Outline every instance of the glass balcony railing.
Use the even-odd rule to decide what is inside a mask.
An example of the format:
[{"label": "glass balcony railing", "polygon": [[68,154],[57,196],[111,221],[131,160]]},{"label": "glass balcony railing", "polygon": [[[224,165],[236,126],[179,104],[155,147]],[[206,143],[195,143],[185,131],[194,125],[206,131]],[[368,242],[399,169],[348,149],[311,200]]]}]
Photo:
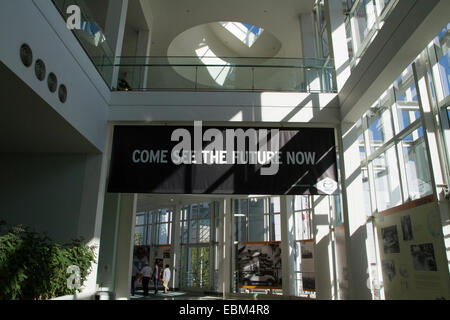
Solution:
[{"label": "glass balcony railing", "polygon": [[104,33],[99,24],[95,19],[89,8],[84,0],[52,0],[53,3],[59,11],[66,22],[70,15],[67,12],[67,8],[72,5],[76,5],[80,8],[81,18],[81,28],[72,30],[74,34],[102,77],[109,87],[111,87],[113,75],[112,74],[113,69],[109,67],[101,67],[113,64],[114,58],[114,54],[108,44]]},{"label": "glass balcony railing", "polygon": [[66,9],[72,5],[79,6],[81,13],[81,27],[73,30],[74,34],[100,74],[111,90],[131,90],[138,91],[157,90],[240,91],[263,91],[267,90],[280,91],[313,92],[336,92],[335,68],[333,60],[327,59],[275,58],[257,58],[202,56],[183,57],[179,56],[159,57],[116,57],[108,44],[106,37],[99,23],[91,12],[86,0],[51,0],[58,10],[65,21],[70,17]]},{"label": "glass balcony railing", "polygon": [[254,58],[232,57],[125,57],[115,58],[121,63],[115,64],[104,64],[97,66],[101,69],[118,68],[119,78],[113,85],[114,90],[138,91],[155,90],[191,90],[206,91],[210,90],[221,91],[262,91],[266,90],[308,92],[336,92],[335,70],[333,60],[286,58]]}]

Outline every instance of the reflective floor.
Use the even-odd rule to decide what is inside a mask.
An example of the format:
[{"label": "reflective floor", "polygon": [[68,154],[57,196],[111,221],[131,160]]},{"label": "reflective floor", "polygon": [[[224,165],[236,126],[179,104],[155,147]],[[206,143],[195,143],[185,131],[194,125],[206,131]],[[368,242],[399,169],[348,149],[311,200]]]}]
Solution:
[{"label": "reflective floor", "polygon": [[[164,293],[164,291],[160,291],[156,294],[152,291],[150,291],[148,296],[144,297],[142,290],[137,290],[134,295],[130,296],[130,300],[223,300],[221,296],[208,295],[204,293],[200,293],[184,292],[180,291]],[[229,300],[231,299],[226,299]]]}]

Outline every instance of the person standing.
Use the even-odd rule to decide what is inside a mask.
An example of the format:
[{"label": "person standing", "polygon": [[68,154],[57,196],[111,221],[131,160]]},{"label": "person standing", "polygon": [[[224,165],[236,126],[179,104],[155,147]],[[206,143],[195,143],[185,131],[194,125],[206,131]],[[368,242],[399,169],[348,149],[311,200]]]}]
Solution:
[{"label": "person standing", "polygon": [[152,269],[151,268],[147,263],[144,268],[143,268],[141,272],[143,277],[142,282],[144,294],[144,298],[145,297],[148,295],[149,283],[152,273]]},{"label": "person standing", "polygon": [[166,293],[170,290],[169,287],[169,283],[171,275],[171,270],[170,272],[169,266],[170,265],[166,264],[163,275],[163,279],[164,293]]},{"label": "person standing", "polygon": [[158,293],[158,289],[159,273],[160,272],[159,268],[158,261],[155,261],[155,264],[153,272],[153,279],[155,287],[155,292],[153,293],[157,294]]},{"label": "person standing", "polygon": [[131,295],[134,296],[135,294],[136,277],[137,277],[138,270],[134,262],[133,261],[132,269],[131,286]]}]

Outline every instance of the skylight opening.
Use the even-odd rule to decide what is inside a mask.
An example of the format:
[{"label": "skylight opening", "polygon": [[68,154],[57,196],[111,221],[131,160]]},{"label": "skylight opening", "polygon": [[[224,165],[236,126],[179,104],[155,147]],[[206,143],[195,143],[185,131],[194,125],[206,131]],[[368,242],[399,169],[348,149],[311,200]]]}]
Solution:
[{"label": "skylight opening", "polygon": [[265,30],[260,27],[248,24],[244,24],[239,22],[219,22],[220,25],[226,29],[244,44],[250,48],[254,44],[264,31]]}]

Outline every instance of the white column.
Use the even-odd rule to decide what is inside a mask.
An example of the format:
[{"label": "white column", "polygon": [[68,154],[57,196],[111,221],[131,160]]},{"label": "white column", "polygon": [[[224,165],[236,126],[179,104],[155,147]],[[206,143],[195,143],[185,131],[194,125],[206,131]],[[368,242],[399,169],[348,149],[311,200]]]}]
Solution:
[{"label": "white column", "polygon": [[330,211],[329,196],[313,196],[313,203],[312,203],[314,215],[313,221],[314,225],[314,259],[316,286],[316,295],[317,299],[328,300],[335,298],[334,294],[335,288],[334,265],[331,241],[330,216]]},{"label": "white column", "polygon": [[232,246],[234,241],[234,237],[232,233],[232,220],[231,203],[232,201],[229,197],[220,201],[220,211],[219,215],[220,219],[219,238],[219,248],[218,252],[219,256],[218,258],[219,264],[218,291],[223,293],[223,298],[226,298],[230,292],[231,284],[231,263],[232,259],[231,255],[232,251]]},{"label": "white column", "polygon": [[[136,52],[137,59],[139,64],[145,64],[149,63],[150,50],[151,44],[151,34],[149,30],[140,29],[138,32],[138,36]],[[135,68],[133,82],[134,86],[145,89],[147,86],[148,70],[148,66],[140,66]]]},{"label": "white column", "polygon": [[136,213],[137,195],[135,194],[120,194],[120,200],[118,238],[117,246],[116,250],[117,254],[115,273],[115,287],[116,299],[130,299],[132,262],[133,256],[135,224]]},{"label": "white column", "polygon": [[325,2],[328,24],[330,26],[331,34],[331,53],[334,60],[336,72],[338,93],[342,89],[351,72],[350,67],[350,63],[348,51],[345,24],[345,17],[343,13],[343,8],[342,1],[326,0]]},{"label": "white column", "polygon": [[[120,63],[120,59],[118,59],[122,54],[122,50],[124,34],[125,30],[127,13],[128,9],[128,0],[110,0],[108,5],[105,30],[106,39],[114,55],[115,55],[114,62],[116,64]],[[117,83],[119,74],[119,70],[118,66],[113,68],[112,83],[112,88],[117,87]]]},{"label": "white column", "polygon": [[181,208],[182,208],[180,204],[177,204],[174,208],[172,227],[171,252],[171,262],[172,276],[171,281],[173,289],[180,288],[180,283],[179,285],[180,277],[180,266],[181,268],[180,260],[181,256],[180,239],[180,228]]},{"label": "white column", "polygon": [[343,207],[345,234],[349,291],[350,299],[372,299],[369,283],[369,265],[368,263],[369,255],[367,251],[368,239],[368,234],[366,228],[367,217],[364,213],[364,199],[362,179],[360,164],[359,142],[358,139],[360,133],[354,123],[341,123],[342,141],[342,146],[340,149],[340,162],[343,181]]},{"label": "white column", "polygon": [[101,291],[115,291],[115,280],[116,260],[117,252],[118,232],[120,212],[120,194],[106,193],[104,199],[103,212],[100,247],[98,259],[98,268],[97,283],[99,286]]},{"label": "white column", "polygon": [[[424,137],[428,151],[428,159],[434,196],[438,199],[438,204],[443,231],[445,248],[450,249],[450,201],[444,198],[446,194],[445,185],[448,189],[449,182],[446,178],[446,169],[445,164],[446,158],[444,155],[445,151],[445,142],[441,140],[434,117],[432,107],[430,104],[431,99],[428,94],[427,83],[426,65],[424,61],[427,58],[422,56],[420,60],[423,63],[413,63],[413,70],[417,80],[420,103],[423,113],[422,124],[428,129],[424,131]],[[435,61],[435,57],[431,56],[431,63],[437,65]],[[450,250],[447,250],[447,260],[450,261]],[[448,124],[441,123],[445,131],[450,131],[445,129]],[[436,87],[440,88],[443,86],[439,83]],[[450,271],[450,262],[448,265]],[[450,144],[446,147],[450,148]]]},{"label": "white column", "polygon": [[296,282],[294,273],[295,267],[295,239],[293,202],[293,196],[280,196],[280,209],[281,234],[282,274],[282,280],[283,296],[287,297],[295,295],[295,286]]},{"label": "white column", "polygon": [[[102,223],[104,195],[105,191],[106,171],[106,157],[105,153],[102,155],[87,155],[86,160],[86,165],[84,182],[78,227],[77,237],[82,237],[88,246],[95,246],[95,253],[97,257],[99,253],[101,229]],[[83,291],[94,292],[97,290],[96,284],[98,268],[98,262],[92,265],[92,270],[84,284]]]}]

